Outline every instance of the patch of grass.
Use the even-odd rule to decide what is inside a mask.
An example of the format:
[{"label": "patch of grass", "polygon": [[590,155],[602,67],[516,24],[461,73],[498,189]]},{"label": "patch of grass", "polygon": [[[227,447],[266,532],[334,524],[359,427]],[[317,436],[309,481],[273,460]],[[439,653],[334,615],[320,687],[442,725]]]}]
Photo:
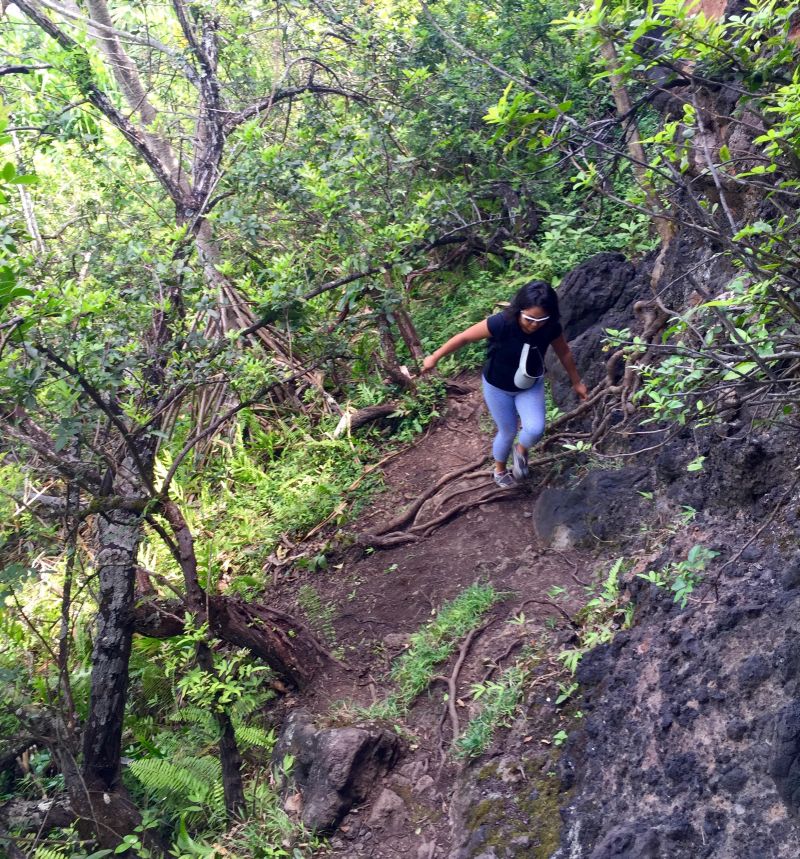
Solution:
[{"label": "patch of grass", "polygon": [[497,727],[508,727],[513,716],[523,699],[525,684],[530,672],[525,660],[521,660],[503,672],[498,680],[473,684],[471,691],[473,700],[483,699],[483,706],[479,714],[470,720],[461,736],[456,740],[455,753],[458,758],[474,758],[484,753],[491,744]]},{"label": "patch of grass", "polygon": [[415,698],[427,687],[436,673],[436,667],[448,659],[455,650],[459,642],[469,631],[478,626],[479,622],[492,605],[499,601],[502,597],[491,585],[475,583],[467,588],[452,601],[444,605],[435,618],[411,636],[409,648],[398,658],[390,675],[396,686],[396,691],[386,699],[373,705],[367,712],[368,717],[388,719],[396,718],[406,711]]}]

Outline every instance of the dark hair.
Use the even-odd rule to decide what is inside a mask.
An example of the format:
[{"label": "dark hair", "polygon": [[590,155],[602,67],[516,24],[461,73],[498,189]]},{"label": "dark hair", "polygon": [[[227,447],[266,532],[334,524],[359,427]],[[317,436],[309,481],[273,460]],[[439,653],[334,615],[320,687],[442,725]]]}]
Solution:
[{"label": "dark hair", "polygon": [[524,309],[537,306],[544,309],[550,318],[550,322],[559,322],[560,314],[557,295],[553,287],[543,280],[533,280],[521,288],[514,296],[509,305],[503,312],[507,319],[514,319]]}]

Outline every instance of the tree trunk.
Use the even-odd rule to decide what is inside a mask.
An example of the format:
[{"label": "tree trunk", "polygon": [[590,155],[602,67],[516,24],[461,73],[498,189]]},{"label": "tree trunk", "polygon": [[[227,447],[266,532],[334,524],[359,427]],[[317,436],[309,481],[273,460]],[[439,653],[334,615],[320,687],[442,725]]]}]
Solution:
[{"label": "tree trunk", "polygon": [[661,247],[651,273],[651,284],[654,290],[659,282],[664,269],[666,255],[675,233],[675,228],[672,222],[661,214],[666,210],[646,174],[648,162],[646,154],[633,113],[631,100],[622,78],[618,72],[619,62],[615,46],[609,38],[604,38],[601,43],[600,51],[609,72],[609,80],[618,115],[627,118],[628,127],[625,133],[625,141],[631,159],[632,169],[637,182],[642,189],[651,212],[652,221],[661,240]]},{"label": "tree trunk", "polygon": [[[96,558],[99,586],[97,627],[94,639],[89,710],[83,736],[83,759],[79,773],[68,737],[60,740],[60,764],[73,808],[83,823],[83,828],[90,827],[102,849],[113,849],[141,824],[141,816],[121,781],[121,742],[128,686],[128,673],[133,631],[136,556],[141,536],[141,515],[127,510],[112,510],[98,517],[99,550]],[[138,449],[138,465],[130,454],[119,464],[113,490],[128,497],[138,491],[137,466],[152,469],[156,442],[149,440]],[[163,846],[155,839],[149,839],[150,847],[158,852]]]},{"label": "tree trunk", "polygon": [[407,390],[414,389],[413,380],[401,370],[396,351],[396,344],[387,317],[382,312],[378,318],[379,334],[384,354],[383,369],[394,383]]},{"label": "tree trunk", "polygon": [[[392,311],[400,334],[410,354],[417,371],[420,367],[424,358],[424,352],[414,325],[405,308],[402,304]],[[384,284],[389,294],[396,293],[395,285],[390,270],[384,270],[383,275]]]},{"label": "tree trunk", "polygon": [[395,315],[399,331],[403,340],[411,355],[417,372],[422,365],[424,358],[424,351],[414,324],[410,316],[405,308],[401,307],[395,310]]}]

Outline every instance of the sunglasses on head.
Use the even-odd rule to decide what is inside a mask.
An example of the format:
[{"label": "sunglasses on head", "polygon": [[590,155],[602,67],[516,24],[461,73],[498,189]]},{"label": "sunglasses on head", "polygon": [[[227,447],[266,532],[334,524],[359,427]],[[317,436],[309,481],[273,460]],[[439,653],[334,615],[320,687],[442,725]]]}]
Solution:
[{"label": "sunglasses on head", "polygon": [[532,317],[522,312],[519,312],[523,320],[529,323],[541,323],[545,322],[549,320],[550,316],[538,317]]}]

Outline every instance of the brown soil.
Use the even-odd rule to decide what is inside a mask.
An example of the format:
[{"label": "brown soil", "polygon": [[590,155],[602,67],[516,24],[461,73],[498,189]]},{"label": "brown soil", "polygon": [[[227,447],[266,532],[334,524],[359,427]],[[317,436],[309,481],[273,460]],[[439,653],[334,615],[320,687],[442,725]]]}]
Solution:
[{"label": "brown soil", "polygon": [[[524,644],[544,648],[540,674],[549,676],[537,686],[535,702],[551,712],[531,742],[548,744],[558,718],[551,703],[558,681],[567,679],[552,656],[555,647],[573,635],[566,616],[586,602],[583,583],[590,579],[597,560],[589,552],[557,552],[539,545],[532,528],[532,506],[543,477],[534,470],[530,482],[512,490],[492,490],[489,459],[491,434],[477,379],[460,380],[468,392],[449,398],[445,416],[422,439],[384,465],[385,489],[352,528],[355,534],[374,534],[438,480],[487,454],[486,462],[473,473],[445,486],[421,509],[418,520],[428,521],[441,513],[436,500],[455,491],[466,491],[444,504],[442,510],[489,493],[486,503],[465,510],[419,541],[379,551],[355,545],[333,558],[325,571],[295,573],[282,581],[286,607],[306,617],[347,667],[335,668],[308,693],[285,702],[289,706],[302,705],[318,715],[320,722],[358,721],[357,709],[382,699],[391,692],[391,661],[405,649],[405,637],[425,624],[440,607],[476,581],[487,581],[507,597],[492,610],[487,628],[473,639],[457,681],[461,728],[479,708],[470,701],[470,685],[512,664]],[[405,801],[405,813],[370,819],[370,808],[355,809],[331,841],[330,857],[395,857],[432,859],[448,856],[452,843],[448,816],[449,800],[464,764],[449,753],[450,721],[445,718],[444,684],[438,682],[415,702],[401,727],[408,740],[407,754],[383,785]],[[297,595],[302,591],[319,596],[313,609]],[[546,594],[554,585],[564,589],[554,606]],[[449,677],[456,655],[440,672]],[[525,622],[508,623],[523,611]]]}]

